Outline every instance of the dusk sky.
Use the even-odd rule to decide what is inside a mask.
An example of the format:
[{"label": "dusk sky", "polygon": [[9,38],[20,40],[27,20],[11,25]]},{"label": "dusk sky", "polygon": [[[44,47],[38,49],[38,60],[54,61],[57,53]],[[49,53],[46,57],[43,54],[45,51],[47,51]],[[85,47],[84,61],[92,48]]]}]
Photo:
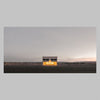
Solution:
[{"label": "dusk sky", "polygon": [[37,62],[42,61],[42,57],[45,56],[56,56],[58,57],[58,61],[74,62],[75,61],[96,61],[96,28],[94,27],[6,27],[4,30],[4,61],[7,62]]}]

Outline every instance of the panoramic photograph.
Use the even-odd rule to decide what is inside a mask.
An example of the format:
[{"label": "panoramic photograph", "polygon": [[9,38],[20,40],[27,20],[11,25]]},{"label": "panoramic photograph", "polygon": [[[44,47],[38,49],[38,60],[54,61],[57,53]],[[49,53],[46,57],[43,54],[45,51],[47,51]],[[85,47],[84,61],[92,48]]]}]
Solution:
[{"label": "panoramic photograph", "polygon": [[96,27],[4,27],[4,73],[96,73]]}]

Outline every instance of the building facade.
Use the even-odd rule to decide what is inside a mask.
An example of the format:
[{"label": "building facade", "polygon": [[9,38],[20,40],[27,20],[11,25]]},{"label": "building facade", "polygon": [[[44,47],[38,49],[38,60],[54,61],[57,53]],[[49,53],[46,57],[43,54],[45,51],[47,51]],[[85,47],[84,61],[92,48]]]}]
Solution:
[{"label": "building facade", "polygon": [[43,66],[57,66],[57,57],[55,56],[44,56],[43,59]]}]

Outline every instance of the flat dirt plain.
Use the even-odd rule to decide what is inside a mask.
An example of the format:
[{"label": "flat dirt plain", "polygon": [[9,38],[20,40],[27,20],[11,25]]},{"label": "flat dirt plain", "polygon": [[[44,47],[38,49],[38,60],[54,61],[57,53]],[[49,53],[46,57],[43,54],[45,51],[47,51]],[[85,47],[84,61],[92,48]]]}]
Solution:
[{"label": "flat dirt plain", "polygon": [[42,66],[42,62],[5,62],[4,65],[4,73],[96,73],[96,62],[75,62],[71,63],[67,62],[58,62],[58,66]]}]

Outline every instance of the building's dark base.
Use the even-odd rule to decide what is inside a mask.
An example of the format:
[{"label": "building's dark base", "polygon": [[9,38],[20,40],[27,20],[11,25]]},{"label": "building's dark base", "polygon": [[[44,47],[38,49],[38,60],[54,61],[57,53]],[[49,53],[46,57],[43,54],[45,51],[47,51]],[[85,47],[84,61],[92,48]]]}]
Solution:
[{"label": "building's dark base", "polygon": [[42,66],[38,65],[34,65],[36,66],[32,65],[22,65],[24,66],[20,65],[22,66],[18,65],[15,66],[11,65],[5,65],[4,68],[4,73],[96,73],[96,65],[71,65],[67,66],[69,65],[65,66],[43,66],[41,65]]}]

